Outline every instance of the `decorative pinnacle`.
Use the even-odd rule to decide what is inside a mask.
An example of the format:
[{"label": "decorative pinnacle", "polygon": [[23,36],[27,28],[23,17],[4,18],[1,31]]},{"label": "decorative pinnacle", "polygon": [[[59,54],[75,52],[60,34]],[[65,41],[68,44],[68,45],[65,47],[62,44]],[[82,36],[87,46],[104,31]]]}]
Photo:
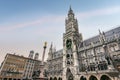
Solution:
[{"label": "decorative pinnacle", "polygon": [[44,43],[44,48],[48,47],[47,46],[47,42]]},{"label": "decorative pinnacle", "polygon": [[99,34],[101,34],[100,28],[98,31],[99,31]]}]

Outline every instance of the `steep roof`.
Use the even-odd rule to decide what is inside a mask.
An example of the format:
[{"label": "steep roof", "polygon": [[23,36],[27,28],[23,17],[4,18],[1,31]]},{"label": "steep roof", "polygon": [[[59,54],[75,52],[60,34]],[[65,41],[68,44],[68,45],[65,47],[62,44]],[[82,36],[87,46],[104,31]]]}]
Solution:
[{"label": "steep roof", "polygon": [[[113,39],[115,39],[115,35],[118,37],[120,37],[120,27],[119,27],[112,29],[108,31],[104,32],[105,37],[107,41],[108,42],[112,40]],[[87,46],[91,45],[91,42],[95,44],[100,43],[99,36],[101,35],[96,35],[98,36],[95,36],[85,40],[81,43],[79,43],[79,48],[83,48],[83,44],[85,46]]]}]

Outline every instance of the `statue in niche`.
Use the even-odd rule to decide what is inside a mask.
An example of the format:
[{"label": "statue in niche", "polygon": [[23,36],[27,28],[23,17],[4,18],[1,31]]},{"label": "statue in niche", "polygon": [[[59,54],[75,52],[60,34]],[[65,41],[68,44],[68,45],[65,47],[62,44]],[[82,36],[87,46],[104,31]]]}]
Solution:
[{"label": "statue in niche", "polygon": [[110,57],[107,56],[106,58],[108,65],[111,65],[111,61]]}]

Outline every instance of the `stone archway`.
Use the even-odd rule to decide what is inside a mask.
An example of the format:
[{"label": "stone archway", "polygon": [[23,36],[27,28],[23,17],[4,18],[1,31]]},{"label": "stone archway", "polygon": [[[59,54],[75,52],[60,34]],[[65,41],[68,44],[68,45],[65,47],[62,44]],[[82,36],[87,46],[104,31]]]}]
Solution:
[{"label": "stone archway", "polygon": [[86,77],[82,76],[81,76],[80,80],[87,80]]},{"label": "stone archway", "polygon": [[58,80],[62,80],[61,76],[60,78],[59,76]]},{"label": "stone archway", "polygon": [[61,80],[60,76],[58,79],[59,80]]},{"label": "stone archway", "polygon": [[60,78],[59,76],[58,80],[62,80],[61,76]]},{"label": "stone archway", "polygon": [[50,77],[50,80],[52,80],[52,77]]},{"label": "stone archway", "polygon": [[104,75],[102,75],[100,79],[101,80],[112,80],[108,77],[110,76]]},{"label": "stone archway", "polygon": [[56,76],[55,78],[54,76],[54,80],[57,80]]},{"label": "stone archway", "polygon": [[67,80],[74,80],[74,78],[73,74],[72,74],[70,69],[68,68],[67,67],[66,76]]},{"label": "stone archway", "polygon": [[89,77],[89,80],[97,80],[97,78],[96,77],[92,75],[92,76]]}]

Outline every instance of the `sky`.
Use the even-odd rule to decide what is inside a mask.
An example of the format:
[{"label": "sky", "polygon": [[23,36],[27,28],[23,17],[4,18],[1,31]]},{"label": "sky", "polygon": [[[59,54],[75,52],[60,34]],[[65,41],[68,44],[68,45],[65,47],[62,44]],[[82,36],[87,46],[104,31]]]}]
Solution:
[{"label": "sky", "polygon": [[36,53],[38,52],[40,56],[39,55],[39,60],[41,60],[42,59],[43,47],[45,41],[47,41],[47,47],[46,51],[45,60],[47,59],[47,53],[48,53],[51,42],[53,43],[53,47],[57,49],[58,50],[63,48],[63,34],[65,31],[65,20],[67,16],[70,5],[72,5],[71,6],[76,18],[78,19],[79,30],[80,34],[81,32],[84,40],[99,34],[98,30],[104,31],[108,31],[109,30],[117,27],[120,26],[120,0],[0,0],[0,64],[4,59],[5,55],[8,53],[19,55],[28,56],[30,51],[32,50]]}]

